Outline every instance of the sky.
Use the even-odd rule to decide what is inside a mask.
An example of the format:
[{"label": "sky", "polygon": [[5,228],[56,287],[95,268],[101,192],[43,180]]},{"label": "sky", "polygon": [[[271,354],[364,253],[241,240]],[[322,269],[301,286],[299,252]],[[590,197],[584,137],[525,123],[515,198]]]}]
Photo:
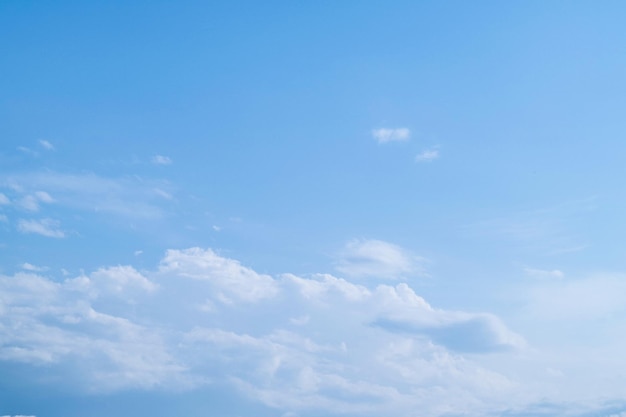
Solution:
[{"label": "sky", "polygon": [[54,1],[6,0],[0,4],[0,417],[156,416],[295,417],[626,416],[626,221],[625,161],[626,151],[626,4],[619,1],[311,1]]}]

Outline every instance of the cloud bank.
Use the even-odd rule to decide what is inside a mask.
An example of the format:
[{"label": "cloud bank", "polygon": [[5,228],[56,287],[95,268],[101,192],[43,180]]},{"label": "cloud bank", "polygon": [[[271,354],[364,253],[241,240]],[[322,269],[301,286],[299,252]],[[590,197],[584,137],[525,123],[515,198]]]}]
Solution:
[{"label": "cloud bank", "polygon": [[207,389],[213,384],[227,384],[263,404],[288,412],[318,412],[369,415],[392,412],[398,415],[432,416],[461,411],[468,415],[502,405],[499,400],[514,394],[516,382],[473,361],[462,354],[524,350],[524,341],[493,315],[435,309],[405,283],[369,287],[327,274],[300,276],[288,273],[276,276],[264,275],[211,249],[191,248],[169,250],[154,270],[140,271],[131,266],[109,266],[73,278],[59,279],[33,271],[0,276],[0,361],[30,365],[34,375],[45,368],[46,376],[75,386],[77,390],[100,392],[132,388],[151,389]]}]

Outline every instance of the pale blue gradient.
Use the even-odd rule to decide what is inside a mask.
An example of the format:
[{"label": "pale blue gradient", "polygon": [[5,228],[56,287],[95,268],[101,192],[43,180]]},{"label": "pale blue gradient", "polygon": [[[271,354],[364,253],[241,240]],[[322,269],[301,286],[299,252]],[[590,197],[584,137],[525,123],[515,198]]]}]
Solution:
[{"label": "pale blue gradient", "polygon": [[[377,415],[379,404],[398,404],[391,413],[409,417],[416,406],[426,415],[555,415],[610,416],[624,409],[623,379],[626,321],[625,187],[626,125],[626,5],[622,2],[371,1],[265,2],[66,1],[42,2],[9,0],[0,3],[0,406],[0,415],[68,416],[109,414],[258,416]],[[162,347],[174,363],[203,370],[173,372],[185,381],[102,388],[98,354],[99,343],[125,343],[126,328],[109,334],[98,326],[110,316],[164,338]],[[228,349],[216,341],[212,355],[182,349],[193,328],[212,328],[242,336]],[[178,270],[162,272],[169,252],[201,247]],[[311,369],[271,362],[268,347],[287,350],[283,362],[306,356]],[[36,327],[45,326],[52,351],[37,350],[38,360],[23,353],[40,348]],[[286,330],[318,346],[315,354],[282,339]],[[280,385],[300,387],[293,403],[274,396]],[[70,336],[84,341],[93,357],[82,355],[65,344]],[[447,408],[446,395],[465,401],[464,410]],[[159,286],[154,296],[134,273]],[[415,366],[406,376],[391,363]],[[118,357],[114,372],[131,372]],[[441,397],[419,391],[440,386]],[[429,381],[418,362],[433,372]],[[77,290],[81,276],[91,283]],[[378,128],[394,140],[382,141]],[[249,387],[233,382],[248,377]],[[71,320],[88,320],[80,329]],[[110,268],[132,265],[124,273]],[[88,307],[108,317],[91,316]]]}]

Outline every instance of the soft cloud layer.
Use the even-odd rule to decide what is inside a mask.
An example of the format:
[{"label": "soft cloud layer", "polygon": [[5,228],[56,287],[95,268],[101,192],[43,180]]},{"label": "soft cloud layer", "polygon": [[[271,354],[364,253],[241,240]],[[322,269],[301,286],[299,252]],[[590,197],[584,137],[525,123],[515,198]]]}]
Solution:
[{"label": "soft cloud layer", "polygon": [[66,376],[66,383],[91,391],[116,390],[125,388],[208,389],[211,384],[228,384],[261,403],[286,411],[312,411],[366,415],[389,413],[404,416],[434,416],[449,413],[478,414],[483,410],[505,408],[500,398],[516,403],[516,382],[461,355],[465,352],[483,353],[524,350],[524,342],[493,315],[441,310],[431,306],[406,283],[368,287],[326,274],[307,277],[285,274],[275,277],[261,274],[210,249],[191,248],[184,250],[168,250],[155,271],[139,271],[129,265],[108,267],[63,281],[28,272],[0,277],[0,361],[26,363],[35,371],[44,367],[48,376]]},{"label": "soft cloud layer", "polygon": [[417,273],[423,273],[419,263],[425,260],[415,256],[398,246],[384,241],[372,239],[356,239],[347,243],[343,250],[339,253],[339,260],[336,265],[336,269],[343,274],[353,277],[373,277],[385,279],[394,279],[411,275]]},{"label": "soft cloud layer", "polygon": [[391,142],[399,142],[408,141],[410,137],[410,130],[407,128],[381,128],[372,130],[372,135],[377,142],[381,144]]}]

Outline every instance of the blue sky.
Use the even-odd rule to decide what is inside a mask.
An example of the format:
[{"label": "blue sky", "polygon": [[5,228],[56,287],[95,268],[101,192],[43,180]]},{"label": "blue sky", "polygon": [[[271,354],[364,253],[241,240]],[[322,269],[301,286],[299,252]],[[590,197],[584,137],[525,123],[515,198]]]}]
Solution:
[{"label": "blue sky", "polygon": [[626,133],[626,34],[623,2],[367,1],[316,2],[3,1],[0,8],[0,416],[192,415],[308,417],[327,416],[550,416],[623,417],[626,413],[624,382],[626,335],[625,177]]}]

